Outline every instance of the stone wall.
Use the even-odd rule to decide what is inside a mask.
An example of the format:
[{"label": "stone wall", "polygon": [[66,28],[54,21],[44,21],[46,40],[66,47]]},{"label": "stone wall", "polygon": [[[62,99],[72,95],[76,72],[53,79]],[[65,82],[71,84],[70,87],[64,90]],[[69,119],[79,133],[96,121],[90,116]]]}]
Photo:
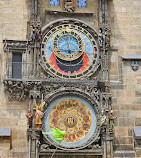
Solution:
[{"label": "stone wall", "polygon": [[[141,61],[139,61],[139,68],[137,71],[133,71],[131,67],[131,60],[122,60],[121,55],[140,55],[141,47],[141,32],[140,28],[141,22],[141,13],[140,9],[141,5],[141,0],[124,0],[120,1],[116,0],[112,0],[110,4],[110,10],[111,30],[112,34],[111,41],[111,52],[110,75],[112,91],[113,101],[112,107],[114,111],[114,115],[118,117],[115,123],[115,137],[114,141],[115,157],[141,157],[141,151],[140,153],[141,148],[134,146],[134,139],[133,128],[141,125]],[[133,152],[136,151],[136,154]]]},{"label": "stone wall", "polygon": [[[139,68],[137,71],[133,71],[131,67],[131,62],[126,60],[122,60],[121,55],[140,55],[141,49],[141,7],[141,0],[111,0],[109,10],[112,36],[111,37],[110,67],[110,76],[113,100],[111,101],[113,102],[112,107],[114,111],[114,115],[118,117],[115,121],[115,126],[114,147],[115,151],[114,156],[117,157],[141,157],[141,145],[134,140],[133,132],[133,128],[137,126],[141,126],[141,63],[139,60]],[[4,91],[3,83],[4,74],[5,56],[3,50],[3,45],[2,41],[6,38],[10,40],[26,40],[27,26],[27,22],[29,21],[31,13],[31,0],[0,0],[0,68],[0,127],[12,129],[12,141],[6,138],[0,138],[0,157],[4,158],[9,157],[14,157],[16,158],[24,156],[27,157],[27,140],[26,136],[27,122],[25,115],[27,110],[28,100],[24,102],[19,102],[9,101]],[[94,0],[88,0],[88,8],[84,9],[76,8],[76,12],[94,12],[95,18],[95,24],[98,25],[97,21],[98,19],[98,1]],[[45,10],[56,10],[61,11],[63,7],[61,5],[58,7],[49,7],[49,0],[40,0],[40,7],[41,19],[43,20],[45,14]],[[11,145],[12,150],[9,149]]]},{"label": "stone wall", "polygon": [[[98,25],[98,0],[89,0],[87,4],[87,7],[85,8],[78,8],[77,5],[77,0],[74,0],[75,12],[80,13],[80,12],[89,13],[94,13],[94,22],[97,27]],[[49,4],[49,0],[41,0],[40,3],[40,9],[41,19],[44,24],[45,12],[45,10],[49,10],[60,11],[64,11],[64,4],[63,2],[62,4],[63,0],[60,0],[60,4],[59,6],[55,6],[54,8],[54,6],[50,6]]]},{"label": "stone wall", "polygon": [[[27,137],[26,139],[27,121],[25,116],[27,108],[28,102],[29,101],[23,102],[19,102],[9,101],[4,91],[3,81],[4,77],[4,72],[5,58],[5,54],[3,50],[3,41],[4,39],[13,40],[26,40],[27,26],[27,21],[29,21],[30,15],[31,1],[29,0],[0,0],[0,127],[7,128],[11,128],[12,130],[12,135],[10,139],[4,138],[6,137],[0,138],[0,157],[2,158],[15,157],[19,157],[19,156],[15,154],[14,155],[12,150],[15,150],[15,148],[20,148],[24,149],[27,148]],[[26,157],[28,156],[24,153]]]}]

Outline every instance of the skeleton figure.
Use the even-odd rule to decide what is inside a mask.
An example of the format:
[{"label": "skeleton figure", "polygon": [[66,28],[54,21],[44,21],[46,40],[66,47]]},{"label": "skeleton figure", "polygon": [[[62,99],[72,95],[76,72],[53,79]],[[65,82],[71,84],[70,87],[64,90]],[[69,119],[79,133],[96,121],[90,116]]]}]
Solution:
[{"label": "skeleton figure", "polygon": [[102,27],[101,29],[100,27],[98,36],[99,38],[99,46],[102,47],[103,47],[104,38],[102,30]]},{"label": "skeleton figure", "polygon": [[70,12],[74,12],[74,7],[73,0],[65,0],[65,2],[64,7],[66,11]]},{"label": "skeleton figure", "polygon": [[35,31],[33,26],[30,26],[30,40],[32,43],[34,39],[34,35]]},{"label": "skeleton figure", "polygon": [[39,107],[37,103],[35,103],[36,111],[35,125],[37,129],[41,129],[42,121],[43,120],[41,120],[44,115],[43,110],[43,108],[45,104],[45,102],[41,103]]}]

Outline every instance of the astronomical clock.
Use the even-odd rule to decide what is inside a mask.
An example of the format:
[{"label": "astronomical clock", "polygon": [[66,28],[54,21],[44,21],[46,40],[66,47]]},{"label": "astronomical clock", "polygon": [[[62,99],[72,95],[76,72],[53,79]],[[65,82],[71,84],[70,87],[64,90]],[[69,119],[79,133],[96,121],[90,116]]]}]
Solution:
[{"label": "astronomical clock", "polygon": [[[63,142],[59,146],[60,149],[75,150],[79,149],[84,148],[91,144],[97,140],[100,132],[99,123],[99,114],[98,103],[92,98],[83,92],[82,88],[88,87],[92,90],[95,83],[89,83],[88,77],[95,73],[99,66],[99,58],[98,37],[96,32],[89,26],[87,26],[82,23],[76,24],[72,19],[68,22],[64,22],[60,21],[56,23],[51,27],[47,27],[43,32],[43,37],[41,45],[41,60],[40,62],[44,70],[54,78],[63,81],[68,82],[72,85],[69,85],[64,86],[65,83],[60,84],[60,88],[57,95],[53,94],[54,97],[49,102],[43,121],[43,131],[50,132],[52,128],[57,128],[63,131],[66,131],[67,135]],[[56,143],[52,136],[48,135],[44,135],[45,139],[56,147]],[[83,85],[80,80],[85,81],[87,85]],[[74,88],[76,83],[78,88]],[[72,81],[75,84],[71,84]],[[62,93],[63,88],[63,95]]]},{"label": "astronomical clock", "polygon": [[[105,122],[105,116],[108,120],[111,108],[111,99],[109,75],[109,56],[108,51],[110,44],[110,33],[108,33],[108,8],[109,1],[99,0],[92,3],[92,1],[78,1],[78,2],[71,0],[49,0],[44,1],[32,0],[32,13],[31,18],[27,25],[28,26],[27,41],[4,40],[4,49],[7,61],[6,72],[5,71],[6,76],[4,81],[5,91],[10,99],[21,101],[28,98],[29,103],[25,110],[29,109],[29,115],[26,115],[28,119],[29,127],[27,131],[28,141],[28,153],[30,158],[33,152],[36,158],[49,155],[53,152],[59,155],[63,153],[76,156],[77,155],[88,156],[93,155],[102,157],[103,153],[105,158],[106,152],[113,153],[112,137],[109,133],[108,125],[102,134],[100,124],[102,124],[100,118],[104,118],[104,124]],[[54,140],[53,135],[48,134],[46,135],[41,132],[50,132],[52,128],[57,128],[62,131],[66,131],[66,136],[63,141],[59,144]],[[102,109],[104,112],[104,117],[101,113]],[[90,5],[90,4],[94,5],[93,10]],[[94,22],[98,25],[96,27]]]}]

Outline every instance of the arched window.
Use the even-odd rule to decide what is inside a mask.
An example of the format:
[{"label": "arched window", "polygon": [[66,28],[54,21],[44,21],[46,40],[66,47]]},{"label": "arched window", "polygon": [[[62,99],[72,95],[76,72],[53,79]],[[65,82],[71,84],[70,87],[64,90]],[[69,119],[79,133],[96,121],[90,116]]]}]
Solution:
[{"label": "arched window", "polygon": [[50,0],[50,5],[53,6],[59,6],[59,0]]},{"label": "arched window", "polygon": [[77,0],[77,6],[80,8],[86,8],[87,6],[87,0]]}]

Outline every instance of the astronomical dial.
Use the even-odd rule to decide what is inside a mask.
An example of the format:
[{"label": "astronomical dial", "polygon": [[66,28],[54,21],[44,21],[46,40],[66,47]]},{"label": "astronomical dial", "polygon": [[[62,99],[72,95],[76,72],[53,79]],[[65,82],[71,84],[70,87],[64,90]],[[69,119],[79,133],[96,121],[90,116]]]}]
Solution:
[{"label": "astronomical dial", "polygon": [[[71,148],[78,147],[84,144],[92,138],[96,129],[97,123],[97,119],[96,114],[92,106],[85,100],[79,97],[73,96],[69,96],[65,97],[60,97],[53,101],[49,106],[44,116],[44,131],[49,132],[51,131],[51,128],[57,128],[63,131],[66,131],[66,136],[63,141],[60,145],[63,147]],[[48,135],[49,139],[54,142],[53,135]]]},{"label": "astronomical dial", "polygon": [[44,35],[41,48],[41,58],[45,69],[52,74],[59,77],[59,78],[72,79],[78,79],[87,76],[92,71],[96,71],[96,66],[98,62],[98,56],[99,58],[98,51],[98,47],[95,39],[90,32],[85,29],[82,27],[72,24],[63,24],[57,26],[53,28]]}]

